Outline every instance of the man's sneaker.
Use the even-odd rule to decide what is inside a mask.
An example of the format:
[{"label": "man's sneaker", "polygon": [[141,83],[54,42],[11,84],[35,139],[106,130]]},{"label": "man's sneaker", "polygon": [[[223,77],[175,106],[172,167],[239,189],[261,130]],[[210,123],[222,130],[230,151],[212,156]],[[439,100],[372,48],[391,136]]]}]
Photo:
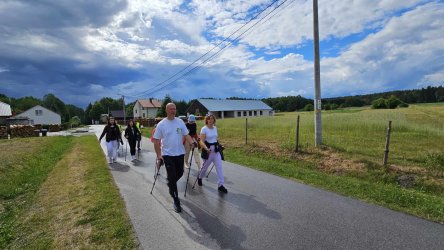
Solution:
[{"label": "man's sneaker", "polygon": [[218,191],[223,193],[227,193],[228,192],[226,188],[222,185],[220,187],[219,185]]},{"label": "man's sneaker", "polygon": [[174,198],[174,200],[173,204],[175,212],[180,213],[182,210],[180,203],[180,202],[179,198]]},{"label": "man's sneaker", "polygon": [[187,164],[185,164],[185,168],[188,169],[191,167]]},{"label": "man's sneaker", "polygon": [[202,179],[200,178],[198,178],[198,185],[201,186],[202,186]]}]

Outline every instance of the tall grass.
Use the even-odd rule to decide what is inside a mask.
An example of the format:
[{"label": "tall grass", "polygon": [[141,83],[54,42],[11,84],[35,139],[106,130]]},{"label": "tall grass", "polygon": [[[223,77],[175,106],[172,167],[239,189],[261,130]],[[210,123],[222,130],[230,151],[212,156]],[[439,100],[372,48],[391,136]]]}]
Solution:
[{"label": "tall grass", "polygon": [[[444,105],[412,105],[408,108],[389,110],[376,110],[365,108],[346,110],[324,111],[322,117],[323,144],[329,146],[354,158],[368,160],[378,164],[382,162],[388,120],[392,120],[392,127],[389,163],[410,166],[430,167],[439,169],[444,166],[428,164],[434,160],[425,161],[426,157],[443,157],[444,151],[442,144],[444,140]],[[314,146],[314,118],[312,112],[279,113],[273,117],[266,117],[248,118],[248,143],[272,145],[280,150],[291,150],[295,149],[296,125],[296,115],[300,114],[300,135],[299,140],[301,147],[306,149]],[[233,145],[240,145],[245,144],[245,119],[218,119],[217,125],[222,141],[227,141]],[[204,125],[200,122],[200,126]]]}]

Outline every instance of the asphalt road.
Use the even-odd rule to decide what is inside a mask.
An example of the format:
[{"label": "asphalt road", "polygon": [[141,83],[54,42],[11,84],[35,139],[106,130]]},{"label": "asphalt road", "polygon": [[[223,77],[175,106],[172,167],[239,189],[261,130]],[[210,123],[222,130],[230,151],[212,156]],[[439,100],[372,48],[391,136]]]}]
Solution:
[{"label": "asphalt road", "polygon": [[[121,151],[118,162],[110,165],[111,172],[123,198],[130,218],[138,238],[143,249],[330,249],[444,249],[444,225],[427,221],[416,217],[339,195],[228,162],[223,163],[228,194],[222,195],[217,191],[217,180],[215,170],[205,179],[202,187],[191,188],[197,174],[197,169],[193,162],[187,196],[183,197],[186,184],[187,170],[178,184],[183,210],[180,214],[174,212],[165,179],[166,175],[165,169],[161,168],[161,175],[158,179],[152,195],[149,193],[153,184],[155,156],[153,145],[147,138],[143,138],[139,162],[133,164],[129,160],[129,148],[126,163],[124,159],[125,145]],[[92,126],[98,137],[101,133],[103,126]],[[106,156],[105,143],[103,139],[101,144]]]}]

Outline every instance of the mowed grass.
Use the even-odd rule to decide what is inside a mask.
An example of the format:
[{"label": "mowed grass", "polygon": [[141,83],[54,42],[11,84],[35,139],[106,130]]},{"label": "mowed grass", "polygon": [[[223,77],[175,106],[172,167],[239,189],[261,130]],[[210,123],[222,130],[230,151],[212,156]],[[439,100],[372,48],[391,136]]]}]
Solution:
[{"label": "mowed grass", "polygon": [[[138,247],[122,200],[114,184],[101,149],[94,136],[83,137],[56,137],[17,139],[9,141],[0,141],[0,155],[2,159],[0,181],[1,189],[0,206],[0,249],[8,248],[17,249],[64,249],[69,248],[104,249],[133,249]],[[20,149],[26,145],[25,149]]]},{"label": "mowed grass", "polygon": [[[245,144],[246,119],[217,119],[217,125],[221,142],[226,145],[225,155],[227,160],[285,177],[298,180],[312,185],[408,213],[444,224],[444,140],[444,104],[412,105],[408,108],[389,110],[374,110],[366,107],[322,112],[323,148],[314,148],[314,112],[280,113],[273,117],[248,118],[248,144]],[[388,120],[392,120],[392,128],[388,167],[382,165]],[[300,143],[301,153],[294,155],[296,131],[296,114],[300,114]],[[402,188],[398,182],[398,177],[411,174],[416,180],[411,188]],[[198,121],[199,128],[204,125],[202,121]]]}]

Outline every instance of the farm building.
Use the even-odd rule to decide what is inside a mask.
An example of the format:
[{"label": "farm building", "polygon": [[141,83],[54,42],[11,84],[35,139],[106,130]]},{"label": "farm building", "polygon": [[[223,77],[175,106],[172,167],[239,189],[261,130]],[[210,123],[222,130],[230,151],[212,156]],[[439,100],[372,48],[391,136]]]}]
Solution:
[{"label": "farm building", "polygon": [[134,106],[133,111],[133,115],[134,119],[141,118],[155,118],[159,109],[161,106],[161,102],[158,100],[150,98],[151,99],[141,100],[137,100]]},{"label": "farm building", "polygon": [[189,116],[189,114],[201,115],[212,114],[221,119],[226,118],[251,117],[266,116],[272,116],[273,114],[272,108],[263,102],[259,100],[227,100],[205,99],[197,99],[189,107],[186,112]]},{"label": "farm building", "polygon": [[8,118],[12,116],[11,108],[9,104],[5,103],[4,103],[0,101],[0,125],[5,125],[7,122],[7,118]]},{"label": "farm building", "polygon": [[14,125],[12,124],[33,125],[38,124],[45,125],[56,124],[60,125],[61,123],[61,116],[58,114],[54,112],[39,105],[37,105],[19,114],[8,119],[9,120],[9,124]]}]

